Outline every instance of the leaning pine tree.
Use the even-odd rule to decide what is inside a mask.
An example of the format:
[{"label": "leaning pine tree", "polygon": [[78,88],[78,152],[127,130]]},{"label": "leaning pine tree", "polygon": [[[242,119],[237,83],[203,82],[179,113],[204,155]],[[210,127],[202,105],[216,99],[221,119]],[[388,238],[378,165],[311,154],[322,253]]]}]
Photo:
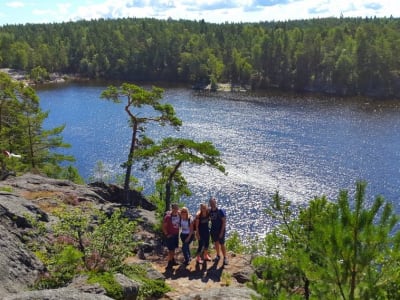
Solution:
[{"label": "leaning pine tree", "polygon": [[178,138],[171,138],[169,137],[162,140],[159,144],[155,144],[145,149],[142,149],[136,152],[135,156],[144,162],[144,169],[148,168],[152,161],[157,164],[157,171],[160,175],[159,183],[165,187],[161,198],[164,198],[165,205],[164,210],[167,211],[170,206],[171,200],[175,195],[177,199],[182,194],[190,195],[187,183],[180,169],[184,164],[199,165],[203,165],[211,167],[225,173],[225,169],[222,163],[220,153],[211,142],[207,141],[203,142],[196,142],[190,139]]},{"label": "leaning pine tree", "polygon": [[[125,164],[126,170],[124,182],[124,200],[125,204],[130,204],[129,194],[131,173],[134,160],[134,153],[139,147],[154,143],[144,135],[145,129],[146,131],[145,125],[151,122],[157,123],[161,125],[170,125],[174,127],[179,127],[182,123],[180,119],[176,117],[175,111],[172,105],[168,104],[162,104],[161,101],[163,93],[162,89],[154,87],[150,90],[146,90],[134,84],[123,83],[120,87],[111,86],[102,92],[101,97],[105,99],[113,101],[115,103],[122,103],[124,98],[126,102],[125,110],[129,117],[130,125],[132,129],[132,136],[127,160]],[[144,111],[140,109],[146,106],[152,108],[154,111],[147,116],[144,116]]]}]

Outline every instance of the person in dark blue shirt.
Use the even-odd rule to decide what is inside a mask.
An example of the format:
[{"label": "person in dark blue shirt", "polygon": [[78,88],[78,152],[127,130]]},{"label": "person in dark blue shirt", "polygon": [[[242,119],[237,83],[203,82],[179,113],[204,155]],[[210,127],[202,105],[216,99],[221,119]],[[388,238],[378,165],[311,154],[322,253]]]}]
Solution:
[{"label": "person in dark blue shirt", "polygon": [[228,260],[226,252],[225,241],[226,218],[226,214],[224,210],[217,207],[217,202],[216,198],[212,197],[209,201],[209,205],[210,207],[209,212],[211,224],[210,235],[216,251],[216,256],[213,260],[217,262],[221,259],[220,253],[221,251],[224,258],[224,265],[228,265]]}]

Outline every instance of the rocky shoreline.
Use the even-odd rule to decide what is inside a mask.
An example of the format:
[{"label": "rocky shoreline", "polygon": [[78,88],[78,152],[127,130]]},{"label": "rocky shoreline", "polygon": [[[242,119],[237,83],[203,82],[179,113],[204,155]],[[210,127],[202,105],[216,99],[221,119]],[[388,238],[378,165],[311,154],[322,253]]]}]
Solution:
[{"label": "rocky shoreline", "polygon": [[[33,81],[29,79],[29,75],[27,71],[19,70],[8,68],[1,68],[0,71],[1,72],[5,73],[10,76],[13,80],[21,82],[25,84],[26,85],[33,86],[38,84]],[[41,83],[44,84],[53,84],[64,83],[68,81],[75,80],[85,80],[85,79],[78,75],[74,74],[72,74],[50,73],[49,75],[49,79]]]},{"label": "rocky shoreline", "polygon": [[[0,294],[6,300],[23,300],[59,299],[64,300],[87,299],[112,299],[105,295],[105,290],[97,285],[89,284],[81,276],[73,280],[70,285],[59,289],[32,291],[31,287],[44,270],[44,266],[26,245],[26,237],[30,227],[26,216],[32,216],[50,224],[54,218],[45,207],[57,205],[55,199],[67,200],[72,198],[79,203],[85,203],[89,202],[104,211],[111,211],[120,205],[117,201],[122,190],[117,186],[100,183],[85,185],[78,185],[68,181],[52,179],[35,174],[25,174],[17,177],[11,176],[0,182]],[[157,221],[155,215],[155,207],[139,193],[135,192],[132,196],[134,200],[134,207],[129,209],[130,217],[138,222],[138,229],[133,235],[134,240],[141,241],[141,247],[135,250],[136,255],[126,259],[126,264],[145,264],[149,266],[147,273],[150,279],[162,279],[171,287],[171,291],[157,299],[251,299],[251,295],[257,294],[246,286],[254,272],[251,266],[250,257],[230,253],[230,264],[226,266],[210,263],[202,266],[196,265],[194,261],[187,267],[180,265],[175,267],[171,270],[166,270],[166,254],[161,242],[161,237],[153,229]],[[124,299],[137,299],[138,291],[137,284],[121,274],[116,278],[124,290]],[[178,259],[182,254],[178,253]]]}]

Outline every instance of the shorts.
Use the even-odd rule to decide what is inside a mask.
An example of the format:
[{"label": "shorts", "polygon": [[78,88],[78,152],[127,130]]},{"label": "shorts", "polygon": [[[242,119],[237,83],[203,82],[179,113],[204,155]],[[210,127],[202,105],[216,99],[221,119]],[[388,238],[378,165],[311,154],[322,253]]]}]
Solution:
[{"label": "shorts", "polygon": [[176,235],[172,235],[172,236],[166,239],[166,245],[169,251],[172,251],[179,247],[179,236],[177,233]]},{"label": "shorts", "polygon": [[220,232],[220,231],[216,232],[210,232],[211,238],[213,243],[218,242],[223,245],[225,244],[225,231],[221,239],[219,236]]}]

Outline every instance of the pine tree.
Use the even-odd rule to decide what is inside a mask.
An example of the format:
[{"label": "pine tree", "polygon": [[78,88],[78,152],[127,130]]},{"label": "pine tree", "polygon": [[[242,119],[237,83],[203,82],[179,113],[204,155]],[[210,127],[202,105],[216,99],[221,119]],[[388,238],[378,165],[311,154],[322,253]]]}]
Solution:
[{"label": "pine tree", "polygon": [[348,191],[341,191],[337,202],[330,202],[324,197],[313,199],[306,208],[297,213],[293,209],[290,202],[283,203],[278,194],[274,198],[274,204],[270,213],[277,218],[281,224],[278,228],[266,236],[263,246],[264,255],[257,258],[254,262],[259,271],[262,280],[254,279],[253,286],[263,295],[271,299],[277,299],[281,297],[298,299],[299,293],[306,299],[342,299],[346,300],[363,299],[398,299],[398,282],[400,282],[400,262],[399,257],[400,233],[394,231],[399,219],[397,215],[393,213],[391,203],[386,203],[381,196],[376,197],[371,206],[367,207],[365,200],[366,182],[357,182],[354,201],[350,201]]},{"label": "pine tree", "polygon": [[137,151],[135,155],[138,159],[144,161],[144,168],[146,169],[151,161],[157,161],[157,172],[161,175],[158,183],[164,185],[164,191],[165,211],[169,210],[171,200],[175,196],[178,198],[181,194],[191,195],[187,187],[187,183],[179,169],[185,164],[206,165],[225,173],[220,156],[220,152],[215,148],[211,142],[196,142],[190,139],[174,138],[164,138],[160,143],[147,148]]},{"label": "pine tree", "polygon": [[[119,88],[112,86],[108,87],[101,95],[102,98],[113,101],[115,103],[121,103],[125,97],[126,101],[125,110],[129,117],[132,134],[128,156],[128,158],[125,164],[126,170],[124,185],[124,202],[129,205],[129,186],[134,158],[134,153],[139,146],[145,147],[145,146],[154,142],[143,134],[146,130],[145,126],[147,123],[154,122],[163,125],[169,124],[174,127],[179,127],[182,123],[180,119],[176,117],[174,109],[170,104],[162,104],[161,102],[163,90],[154,86],[150,91],[133,84],[123,83]],[[143,116],[143,112],[139,109],[146,106],[152,108],[157,115],[151,113],[147,116]]]},{"label": "pine tree", "polygon": [[[47,117],[49,112],[43,112],[40,107],[39,99],[34,90],[30,87],[26,86],[21,83],[13,81],[8,75],[0,72],[0,146],[2,151],[15,152],[22,157],[19,159],[9,159],[2,156],[1,161],[3,169],[12,164],[12,168],[16,171],[35,171],[44,172],[49,175],[49,171],[54,176],[59,176],[63,169],[58,165],[64,161],[74,161],[73,157],[57,153],[53,150],[60,148],[67,148],[71,146],[63,142],[61,134],[65,126],[61,126],[47,130],[43,128],[43,122]],[[56,175],[54,169],[60,170]]]}]

